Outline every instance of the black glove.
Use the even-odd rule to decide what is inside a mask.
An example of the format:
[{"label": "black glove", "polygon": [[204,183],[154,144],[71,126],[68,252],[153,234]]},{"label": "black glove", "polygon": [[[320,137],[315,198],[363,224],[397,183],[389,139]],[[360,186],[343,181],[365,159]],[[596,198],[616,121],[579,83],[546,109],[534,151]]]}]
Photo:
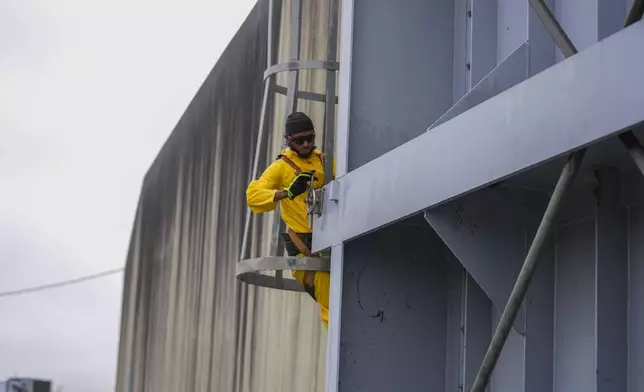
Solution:
[{"label": "black glove", "polygon": [[300,173],[293,181],[285,190],[287,193],[289,199],[292,200],[296,197],[306,192],[308,187],[308,183],[313,180],[313,176],[316,170],[313,170]]}]

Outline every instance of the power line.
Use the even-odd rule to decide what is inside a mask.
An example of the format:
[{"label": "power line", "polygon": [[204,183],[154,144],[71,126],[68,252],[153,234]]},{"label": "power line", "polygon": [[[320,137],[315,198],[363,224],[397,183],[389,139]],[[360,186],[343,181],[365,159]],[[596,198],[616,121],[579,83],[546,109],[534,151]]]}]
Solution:
[{"label": "power line", "polygon": [[105,271],[98,273],[64,281],[42,285],[21,289],[3,292],[0,292],[0,298],[24,294],[36,292],[66,286],[83,282],[111,275],[122,272],[124,269],[122,266],[121,268]]}]

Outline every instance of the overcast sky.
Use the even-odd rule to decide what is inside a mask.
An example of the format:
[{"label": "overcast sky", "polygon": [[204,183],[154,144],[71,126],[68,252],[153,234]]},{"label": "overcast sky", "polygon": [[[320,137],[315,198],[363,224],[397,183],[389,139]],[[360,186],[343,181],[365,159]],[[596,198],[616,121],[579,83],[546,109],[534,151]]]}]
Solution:
[{"label": "overcast sky", "polygon": [[[255,0],[0,0],[0,292],[59,281],[123,266],[142,177],[192,97],[252,7]],[[114,391],[121,299],[122,273],[82,284],[20,296],[0,298],[0,381],[15,375],[51,379],[66,392]]]}]

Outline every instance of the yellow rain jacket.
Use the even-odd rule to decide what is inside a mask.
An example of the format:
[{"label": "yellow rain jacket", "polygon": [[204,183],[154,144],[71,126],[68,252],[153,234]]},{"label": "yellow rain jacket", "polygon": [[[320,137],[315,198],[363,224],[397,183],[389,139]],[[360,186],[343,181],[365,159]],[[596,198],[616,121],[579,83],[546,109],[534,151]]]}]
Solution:
[{"label": "yellow rain jacket", "polygon": [[[273,201],[276,192],[284,189],[290,185],[296,176],[294,169],[285,161],[278,158],[261,174],[260,178],[252,181],[249,185],[246,192],[247,202],[252,212],[257,214],[272,211],[276,208],[277,204]],[[280,207],[281,217],[289,228],[298,233],[311,233],[308,223],[306,199],[306,192],[292,200],[287,198],[280,201]],[[318,189],[324,185],[324,167],[321,152],[317,149],[307,158],[301,158],[296,152],[285,148],[280,155],[288,158],[299,167],[301,171],[315,170],[314,189]],[[321,309],[321,318],[326,328],[328,328],[328,317],[330,277],[328,272],[316,272],[314,279],[315,298]],[[294,271],[291,272],[294,278],[302,283],[304,282],[304,271]]]}]

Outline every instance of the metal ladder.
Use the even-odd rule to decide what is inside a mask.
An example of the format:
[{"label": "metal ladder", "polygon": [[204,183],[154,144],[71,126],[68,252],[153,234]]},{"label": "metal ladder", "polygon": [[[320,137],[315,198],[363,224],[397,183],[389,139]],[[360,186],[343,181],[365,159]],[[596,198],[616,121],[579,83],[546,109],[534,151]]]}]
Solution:
[{"label": "metal ladder", "polygon": [[[286,95],[286,104],[285,117],[297,110],[298,99],[325,102],[323,149],[326,155],[325,168],[325,186],[332,178],[333,166],[336,107],[336,74],[338,70],[337,51],[339,0],[328,0],[328,26],[326,60],[300,60],[302,0],[290,0],[290,36],[289,61],[275,64],[273,59],[276,55],[279,41],[278,36],[281,20],[282,0],[269,0],[267,56],[267,68],[264,74],[264,90],[251,179],[257,178],[259,171],[259,164],[263,143],[268,140],[269,119],[273,114],[273,109],[270,103],[276,94]],[[247,283],[270,288],[293,291],[305,291],[302,285],[293,279],[283,279],[283,270],[299,270],[329,271],[329,259],[322,257],[284,257],[284,245],[280,235],[287,229],[281,219],[278,205],[273,223],[270,256],[249,259],[249,237],[251,229],[251,209],[247,210],[239,260],[236,266],[237,279]],[[298,90],[299,69],[326,70],[326,82],[324,94]],[[320,196],[310,187],[307,198],[309,221],[316,215],[320,214]],[[276,75],[282,72],[288,72],[287,87],[277,85]],[[275,271],[274,276],[262,272]]]},{"label": "metal ladder", "polygon": [[[565,195],[571,186],[582,162],[586,149],[584,148],[570,154],[559,178],[523,264],[522,268],[517,279],[472,386],[471,392],[484,392],[488,385],[493,372],[528,289],[533,275],[538,263],[538,255],[551,230],[554,219],[561,205]],[[578,52],[565,32],[543,0],[529,0],[530,4],[566,58],[572,56]],[[628,130],[618,136],[641,172],[644,174],[644,149],[632,131]],[[625,22],[625,28],[640,20],[644,12],[644,0],[635,0]]]}]

